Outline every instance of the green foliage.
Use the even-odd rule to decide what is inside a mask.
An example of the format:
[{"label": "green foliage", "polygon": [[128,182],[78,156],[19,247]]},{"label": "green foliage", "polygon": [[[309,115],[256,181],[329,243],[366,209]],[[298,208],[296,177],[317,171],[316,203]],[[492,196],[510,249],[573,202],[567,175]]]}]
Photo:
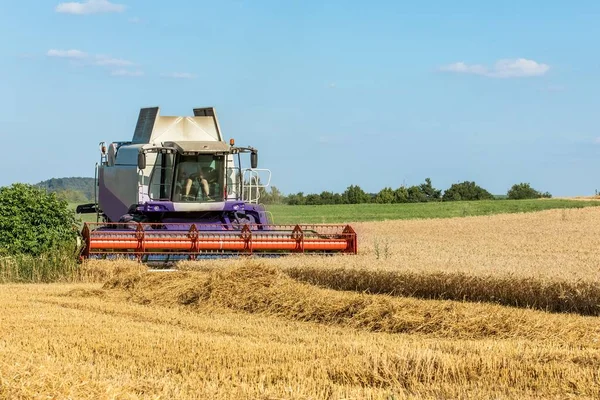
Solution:
[{"label": "green foliage", "polygon": [[541,193],[533,188],[531,187],[529,183],[521,183],[513,185],[507,192],[508,199],[515,200],[527,199],[546,198],[550,198],[552,197],[549,192]]},{"label": "green foliage", "polygon": [[83,202],[92,201],[94,197],[94,178],[80,177],[68,177],[66,178],[54,178],[37,183],[35,186],[46,190],[46,191],[58,193],[65,192],[65,196],[74,196],[72,193],[77,192],[84,199],[78,198],[69,198],[67,197],[68,201],[75,202]]},{"label": "green foliage", "polygon": [[441,201],[441,191],[436,189],[432,185],[431,181],[428,177],[423,184],[407,188],[403,186],[395,190],[389,187],[384,188],[376,194],[372,194],[366,193],[359,185],[351,185],[341,194],[325,191],[320,194],[310,194],[306,195],[302,192],[282,197],[282,203],[290,205],[321,205],[344,204],[353,204],[376,203],[382,204],[399,203],[410,203],[437,201]]},{"label": "green foliage", "polygon": [[364,221],[373,221],[436,218],[446,218],[511,213],[532,212],[553,209],[596,207],[600,206],[600,201],[586,201],[551,199],[542,201],[535,199],[518,201],[506,200],[492,200],[449,202],[410,203],[400,204],[353,204],[302,206],[274,205],[267,208],[274,216],[275,223],[282,224],[341,223]]},{"label": "green foliage", "polygon": [[346,204],[345,201],[344,197],[340,194],[339,193],[335,193],[334,195],[333,193],[333,203],[330,204]]},{"label": "green foliage", "polygon": [[23,254],[37,256],[56,249],[68,243],[73,243],[76,236],[76,222],[74,212],[70,209],[66,201],[58,198],[55,193],[49,193],[35,186],[23,184],[13,184],[12,186],[0,188],[0,254]]},{"label": "green foliage", "polygon": [[409,193],[407,188],[403,186],[394,191],[394,203],[405,203],[409,202]]},{"label": "green foliage", "polygon": [[306,196],[305,204],[308,205],[321,205],[322,203],[321,196],[317,194],[310,194]]},{"label": "green foliage", "polygon": [[420,191],[425,197],[426,201],[440,201],[441,199],[441,190],[436,190],[438,189],[433,188],[430,178],[426,178],[424,183],[419,186]]},{"label": "green foliage", "polygon": [[407,189],[408,193],[408,202],[410,203],[427,202],[427,197],[425,193],[421,190],[420,186],[412,186]]},{"label": "green foliage", "polygon": [[303,192],[299,192],[296,194],[291,194],[287,196],[287,200],[286,201],[288,205],[304,205],[306,204],[306,200]]},{"label": "green foliage", "polygon": [[328,191],[324,191],[319,195],[321,204],[336,204],[336,201],[334,193]]},{"label": "green foliage", "polygon": [[77,279],[79,271],[76,258],[73,253],[73,248],[68,248],[64,246],[39,256],[35,256],[22,254],[12,256],[0,257],[0,283],[8,283],[12,282],[21,283],[45,283],[61,281],[62,282],[69,282]]},{"label": "green foliage", "polygon": [[433,187],[430,178],[426,178],[424,183],[406,188],[403,186],[394,191],[394,203],[417,203],[435,201],[441,201],[441,190],[438,190]]},{"label": "green foliage", "polygon": [[394,203],[395,201],[394,191],[390,188],[386,187],[379,192],[376,197],[375,200],[376,203],[385,204]]},{"label": "green foliage", "polygon": [[350,185],[342,195],[343,198],[345,198],[348,204],[355,204],[368,203],[370,200],[370,196],[366,193],[357,185]]},{"label": "green foliage", "polygon": [[261,188],[261,192],[260,201],[263,204],[282,204],[284,197],[281,192],[278,188],[274,186],[270,186],[270,191],[263,188]]},{"label": "green foliage", "polygon": [[68,190],[63,190],[55,192],[57,197],[70,203],[74,203],[79,204],[86,203],[92,199],[86,197],[83,192],[74,190],[66,189]]},{"label": "green foliage", "polygon": [[445,201],[454,201],[477,200],[493,200],[494,196],[486,190],[475,184],[475,182],[466,181],[461,183],[451,185],[451,187],[445,191],[442,200]]}]

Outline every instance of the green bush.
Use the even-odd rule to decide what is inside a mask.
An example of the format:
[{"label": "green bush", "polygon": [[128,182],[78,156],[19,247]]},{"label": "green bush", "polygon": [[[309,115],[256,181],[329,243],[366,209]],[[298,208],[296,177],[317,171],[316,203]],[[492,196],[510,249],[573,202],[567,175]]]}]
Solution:
[{"label": "green bush", "polygon": [[435,189],[432,185],[431,179],[430,178],[426,178],[424,183],[419,186],[420,191],[424,194],[425,200],[426,201],[437,201],[441,200],[441,190],[439,190]]},{"label": "green bush", "polygon": [[412,186],[407,189],[408,193],[408,202],[411,203],[427,202],[428,198],[426,194],[422,191],[420,186]]},{"label": "green bush", "polygon": [[370,203],[370,196],[366,193],[363,190],[360,186],[356,185],[350,185],[342,195],[348,204],[353,204]]},{"label": "green bush", "polygon": [[407,203],[409,198],[409,193],[407,188],[403,186],[401,186],[401,187],[395,190],[394,193],[394,203]]},{"label": "green bush", "polygon": [[458,201],[481,200],[493,200],[494,196],[486,190],[475,184],[475,182],[466,181],[461,183],[451,185],[451,187],[445,191],[442,197],[442,201]]},{"label": "green bush", "polygon": [[393,203],[395,199],[394,192],[391,188],[387,187],[386,187],[379,192],[376,197],[375,200],[376,203],[384,204]]},{"label": "green bush", "polygon": [[520,183],[514,185],[509,189],[507,193],[508,199],[514,200],[525,199],[548,198],[552,197],[549,192],[542,193],[538,191],[531,187],[529,183]]},{"label": "green bush", "polygon": [[323,204],[321,197],[317,194],[310,194],[306,196],[305,204],[308,205],[319,205]]},{"label": "green bush", "polygon": [[375,202],[383,202],[381,201],[376,201],[383,198],[388,199],[390,194],[394,196],[391,202],[396,203],[415,203],[435,201],[441,201],[441,190],[435,189],[432,185],[430,178],[426,178],[424,183],[408,187],[402,186],[394,191],[384,193],[387,189],[383,189],[378,195]]},{"label": "green bush", "polygon": [[0,188],[0,254],[11,255],[20,254],[34,256],[39,256],[70,244],[73,249],[77,233],[74,211],[70,210],[66,201],[58,198],[55,193],[48,193],[44,190],[34,186],[25,184],[13,184],[12,186]]}]

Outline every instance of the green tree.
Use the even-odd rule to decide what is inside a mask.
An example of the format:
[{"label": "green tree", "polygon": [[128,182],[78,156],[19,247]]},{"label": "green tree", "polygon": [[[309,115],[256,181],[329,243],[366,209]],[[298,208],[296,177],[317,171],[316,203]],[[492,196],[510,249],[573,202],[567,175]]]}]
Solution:
[{"label": "green tree", "polygon": [[402,186],[394,191],[394,203],[407,203],[409,200],[409,195],[408,190],[406,187]]},{"label": "green tree", "polygon": [[508,190],[507,195],[509,199],[517,200],[520,199],[533,199],[545,197],[551,197],[551,194],[547,192],[543,193],[543,194],[531,187],[530,183],[520,183],[514,185]]},{"label": "green tree", "polygon": [[442,197],[442,201],[481,200],[490,200],[494,199],[494,196],[486,190],[475,184],[475,182],[465,181],[465,182],[454,184],[452,184],[450,188],[445,191]]},{"label": "green tree", "polygon": [[260,202],[264,204],[279,204],[283,203],[284,197],[277,187],[273,186],[270,186],[270,191],[265,189],[266,188],[261,188]]},{"label": "green tree", "polygon": [[355,204],[368,203],[371,197],[366,193],[357,185],[351,185],[345,191],[342,196],[346,198],[349,204]]},{"label": "green tree", "polygon": [[324,191],[319,195],[321,200],[321,204],[335,204],[334,193],[328,191]]},{"label": "green tree", "polygon": [[306,203],[306,199],[303,192],[299,192],[296,194],[291,194],[287,196],[287,204],[292,205],[305,205]]},{"label": "green tree", "polygon": [[319,205],[323,204],[321,198],[318,194],[308,194],[306,197],[305,205]]},{"label": "green tree", "polygon": [[36,184],[36,186],[51,192],[59,192],[67,190],[81,192],[87,201],[94,199],[95,187],[95,178],[71,177],[66,178],[53,178]]},{"label": "green tree", "polygon": [[70,203],[84,203],[90,201],[84,194],[83,192],[76,190],[66,189],[64,190],[60,190],[55,192],[58,198],[62,199]]},{"label": "green tree", "polygon": [[0,252],[7,254],[26,254],[36,256],[56,249],[68,243],[74,243],[77,234],[76,229],[76,222],[74,212],[70,210],[66,201],[58,198],[55,193],[48,193],[42,189],[31,185],[21,184],[13,184],[13,186],[0,188]]},{"label": "green tree", "polygon": [[438,190],[433,187],[430,178],[426,178],[424,183],[419,186],[420,190],[424,195],[426,199],[426,201],[439,201],[441,198],[441,190]]},{"label": "green tree", "polygon": [[379,192],[376,197],[375,200],[376,203],[381,203],[385,204],[389,203],[393,203],[395,199],[394,192],[391,188],[387,187],[386,187]]},{"label": "green tree", "polygon": [[429,200],[428,199],[427,195],[423,192],[421,187],[419,186],[412,186],[407,189],[408,193],[408,202],[414,203],[421,202],[426,202]]},{"label": "green tree", "polygon": [[338,193],[334,193],[333,196],[333,204],[346,204],[346,200],[345,199],[342,195]]}]

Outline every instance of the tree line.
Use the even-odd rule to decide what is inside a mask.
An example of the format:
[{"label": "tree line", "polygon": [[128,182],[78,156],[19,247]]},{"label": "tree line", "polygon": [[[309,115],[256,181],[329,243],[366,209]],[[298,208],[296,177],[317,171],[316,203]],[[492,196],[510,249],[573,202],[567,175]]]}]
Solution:
[{"label": "tree line", "polygon": [[64,178],[52,178],[35,184],[36,187],[43,189],[48,192],[56,193],[60,198],[65,200],[70,203],[84,203],[94,200],[95,182],[94,178],[82,177],[66,177]]},{"label": "tree line", "polygon": [[[351,185],[342,193],[336,193],[324,191],[319,194],[314,193],[306,194],[302,192],[286,195],[282,194],[274,185],[268,190],[261,191],[260,201],[265,204],[312,205],[350,204],[377,203],[381,204],[404,203],[414,203],[450,201],[493,200],[498,198],[474,182],[468,181],[453,184],[444,191],[434,188],[431,179],[427,178],[424,183],[408,187],[402,186],[396,189],[385,187],[377,193],[367,193],[357,185]],[[512,186],[503,197],[512,200],[525,199],[552,198],[549,192],[541,192],[531,187],[530,183],[519,183]]]},{"label": "tree line", "polygon": [[[301,192],[285,195],[277,188],[272,186],[267,190],[261,189],[260,201],[265,204],[314,205],[347,204],[376,203],[384,204],[399,203],[415,203],[439,201],[491,200],[497,198],[520,199],[551,198],[551,193],[537,191],[528,183],[521,183],[513,185],[504,196],[495,196],[474,182],[467,181],[454,184],[444,191],[434,188],[431,179],[427,178],[421,185],[401,186],[395,189],[388,187],[383,188],[377,193],[367,193],[358,185],[350,185],[343,193],[336,193],[328,191],[307,194]],[[94,200],[94,178],[53,178],[34,185],[49,192],[54,192],[61,199],[71,203],[84,203]]]}]

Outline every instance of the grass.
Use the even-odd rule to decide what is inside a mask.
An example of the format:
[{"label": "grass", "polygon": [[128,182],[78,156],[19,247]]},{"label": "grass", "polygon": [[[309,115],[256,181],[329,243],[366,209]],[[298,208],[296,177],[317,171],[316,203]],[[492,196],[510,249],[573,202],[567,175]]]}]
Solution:
[{"label": "grass", "polygon": [[271,205],[266,208],[272,213],[276,224],[329,223],[338,223],[368,221],[444,218],[491,215],[509,213],[533,212],[551,209],[564,209],[600,206],[600,201],[592,201],[586,202],[574,200],[556,199],[545,199],[543,200],[501,200],[423,203],[387,204],[326,205],[310,206]]},{"label": "grass", "polygon": [[[386,204],[327,205],[310,206],[268,205],[267,210],[272,213],[275,224],[334,223],[414,219],[445,218],[490,215],[506,213],[532,212],[550,209],[562,209],[579,208],[600,206],[600,201],[584,201],[561,199],[545,199],[541,200],[502,200],[480,201],[420,203]],[[96,214],[82,214],[78,216],[82,222],[96,222]],[[70,204],[70,208],[74,209],[78,204]]]},{"label": "grass", "polygon": [[[84,222],[97,222],[96,215],[95,213],[92,213],[88,214],[76,214],[76,217],[80,220],[82,225],[83,225]],[[76,207],[81,203],[69,203],[69,208],[75,211]]]},{"label": "grass", "polygon": [[75,252],[62,249],[55,252],[36,257],[27,255],[19,255],[0,257],[0,284],[12,282],[24,283],[72,282],[78,279],[78,267],[74,253]]}]

